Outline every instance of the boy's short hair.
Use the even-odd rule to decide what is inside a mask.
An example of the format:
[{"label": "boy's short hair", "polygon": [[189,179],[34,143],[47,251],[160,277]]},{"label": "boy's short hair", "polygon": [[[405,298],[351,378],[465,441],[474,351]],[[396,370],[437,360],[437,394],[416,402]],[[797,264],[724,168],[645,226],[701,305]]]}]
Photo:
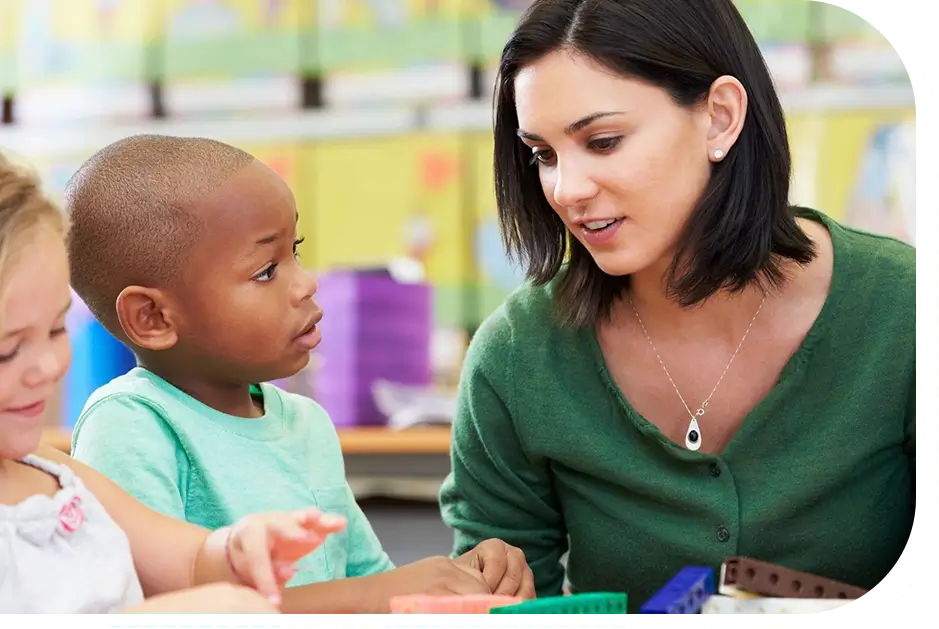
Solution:
[{"label": "boy's short hair", "polygon": [[227,144],[204,138],[137,135],[112,143],[99,151],[83,164],[68,182],[65,192],[65,205],[71,220],[68,248],[73,287],[94,315],[113,334],[123,338],[116,312],[116,301],[123,288],[132,285],[159,287],[173,284],[184,265],[190,248],[200,236],[204,222],[192,211],[192,202],[212,192],[234,173],[255,160],[250,154]]}]

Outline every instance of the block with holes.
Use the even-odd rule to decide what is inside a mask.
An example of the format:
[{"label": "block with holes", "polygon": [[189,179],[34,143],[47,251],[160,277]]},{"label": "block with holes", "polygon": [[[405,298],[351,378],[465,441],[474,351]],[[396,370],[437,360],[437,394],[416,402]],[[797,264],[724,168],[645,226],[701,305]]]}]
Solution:
[{"label": "block with holes", "polygon": [[708,567],[687,566],[681,570],[652,597],[640,607],[640,613],[647,614],[692,614],[699,613],[704,603],[715,592],[713,569]]},{"label": "block with holes", "polygon": [[821,599],[856,599],[865,594],[867,590],[832,579],[766,562],[747,557],[730,557],[725,560],[721,568],[719,583],[719,593],[727,595],[741,597],[759,597]]}]

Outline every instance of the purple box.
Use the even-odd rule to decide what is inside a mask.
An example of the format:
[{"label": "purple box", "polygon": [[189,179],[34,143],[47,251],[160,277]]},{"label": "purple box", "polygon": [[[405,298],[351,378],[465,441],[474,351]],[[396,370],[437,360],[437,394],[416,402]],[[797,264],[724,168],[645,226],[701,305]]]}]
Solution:
[{"label": "purple box", "polygon": [[432,379],[430,349],[432,326],[432,288],[426,284],[403,284],[395,281],[386,270],[343,270],[325,274],[320,279],[316,298],[325,313],[320,326],[323,339],[316,351],[319,367],[315,381],[314,397],[330,414],[335,424],[340,426],[383,425],[388,419],[376,409],[371,392],[372,385],[377,379],[413,385],[429,385]]}]

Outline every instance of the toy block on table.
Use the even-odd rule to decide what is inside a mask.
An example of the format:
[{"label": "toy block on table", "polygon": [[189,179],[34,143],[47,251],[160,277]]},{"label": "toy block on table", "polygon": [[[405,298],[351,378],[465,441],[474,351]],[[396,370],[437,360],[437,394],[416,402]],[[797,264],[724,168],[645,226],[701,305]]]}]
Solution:
[{"label": "toy block on table", "polygon": [[627,610],[627,593],[598,592],[600,593],[585,593],[543,598],[526,601],[513,605],[490,609],[490,614],[625,614]]},{"label": "toy block on table", "polygon": [[461,596],[403,595],[394,597],[389,602],[390,612],[394,614],[488,614],[493,608],[521,603],[522,599],[516,597],[495,595]]},{"label": "toy block on table", "polygon": [[703,604],[715,591],[713,569],[708,567],[700,567],[690,566],[682,569],[652,597],[640,607],[640,613],[647,614],[694,614],[699,612]]},{"label": "toy block on table", "polygon": [[759,597],[813,599],[856,599],[867,593],[867,590],[831,579],[810,573],[789,569],[782,566],[746,557],[731,557],[726,559],[722,565],[719,583],[719,590],[721,594],[746,598],[747,594]]},{"label": "toy block on table", "polygon": [[796,614],[819,613],[838,608],[851,602],[851,600],[837,599],[774,598],[770,597],[742,598],[720,595],[713,595],[706,600],[701,610],[701,614]]}]

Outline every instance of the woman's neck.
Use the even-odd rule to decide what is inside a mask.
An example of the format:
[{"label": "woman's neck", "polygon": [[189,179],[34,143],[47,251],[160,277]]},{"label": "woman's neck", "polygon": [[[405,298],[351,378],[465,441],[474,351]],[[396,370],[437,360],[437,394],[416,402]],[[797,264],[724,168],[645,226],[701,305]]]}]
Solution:
[{"label": "woman's neck", "polygon": [[767,294],[760,285],[754,284],[739,292],[719,291],[704,301],[691,306],[682,306],[667,290],[666,274],[668,269],[667,263],[651,267],[631,276],[629,292],[615,307],[614,321],[623,321],[622,317],[634,318],[638,315],[647,329],[674,330],[711,337],[724,338],[729,342],[736,342],[762,304]]}]

